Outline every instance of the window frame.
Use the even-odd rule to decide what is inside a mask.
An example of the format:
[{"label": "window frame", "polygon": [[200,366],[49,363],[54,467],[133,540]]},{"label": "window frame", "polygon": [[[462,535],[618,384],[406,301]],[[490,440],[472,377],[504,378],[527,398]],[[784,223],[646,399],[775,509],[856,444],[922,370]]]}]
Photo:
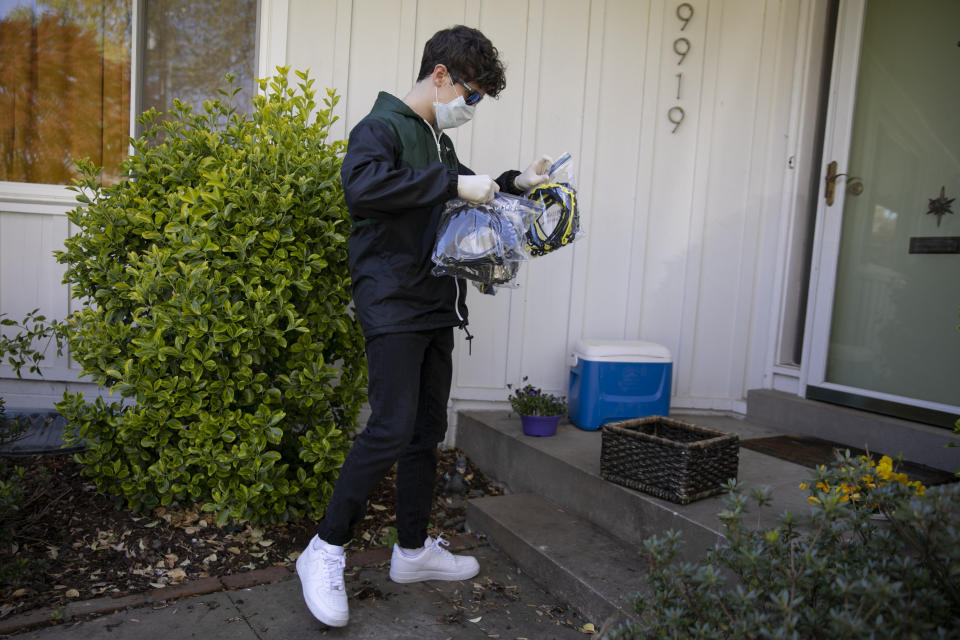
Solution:
[{"label": "window frame", "polygon": [[[0,212],[52,215],[64,215],[76,206],[75,193],[68,189],[69,185],[7,181],[0,180]],[[255,56],[259,79],[271,75],[275,67],[285,64],[289,8],[289,0],[258,0],[257,6],[256,43]],[[137,118],[142,100],[141,85],[139,81],[142,71],[141,41],[143,41],[145,26],[142,21],[144,0],[132,0],[131,13],[131,50],[129,136],[133,139],[137,134]],[[128,153],[132,153],[132,146],[128,146]]]}]

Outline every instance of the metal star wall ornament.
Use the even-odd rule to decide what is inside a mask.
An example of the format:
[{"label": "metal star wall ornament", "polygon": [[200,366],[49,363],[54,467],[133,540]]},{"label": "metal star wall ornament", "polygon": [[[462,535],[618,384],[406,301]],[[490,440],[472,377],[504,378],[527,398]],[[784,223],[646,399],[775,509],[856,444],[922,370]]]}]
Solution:
[{"label": "metal star wall ornament", "polygon": [[954,213],[951,208],[951,204],[954,202],[955,198],[946,198],[945,193],[945,186],[942,186],[939,197],[934,199],[929,199],[929,209],[927,213],[937,216],[937,226],[939,227],[943,216],[947,214],[952,214]]}]

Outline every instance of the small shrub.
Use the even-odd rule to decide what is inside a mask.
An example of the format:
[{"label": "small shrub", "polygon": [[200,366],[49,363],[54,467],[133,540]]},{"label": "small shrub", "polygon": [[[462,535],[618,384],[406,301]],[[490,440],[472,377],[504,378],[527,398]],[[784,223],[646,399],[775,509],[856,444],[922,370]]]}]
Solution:
[{"label": "small shrub", "polygon": [[394,544],[398,544],[399,542],[398,532],[394,526],[387,526],[382,529],[382,534],[379,539],[378,544],[382,547],[392,548]]},{"label": "small shrub", "polygon": [[[841,503],[850,501],[860,508],[865,505],[875,510],[879,509],[879,504],[872,500],[871,495],[876,489],[890,482],[895,482],[913,490],[917,495],[923,495],[927,488],[919,481],[910,481],[906,473],[899,473],[894,470],[894,461],[888,456],[882,456],[880,461],[876,462],[869,456],[858,456],[857,467],[840,466],[837,483],[832,486],[828,480],[819,480],[816,485],[816,490],[808,498],[808,503],[821,504],[821,494],[836,494]],[[809,483],[801,483],[800,489],[809,489]]]},{"label": "small shrub", "polygon": [[132,143],[136,153],[122,165],[124,180],[102,188],[90,162],[79,163],[82,175],[74,188],[81,206],[67,214],[77,231],[58,255],[75,298],[89,303],[64,322],[73,356],[90,379],[120,395],[124,401],[86,403],[81,394],[66,393],[58,408],[68,421],[67,443],[87,447],[77,458],[102,492],[115,495],[136,511],[171,504],[200,504],[222,523],[230,519],[269,523],[323,513],[367,392],[362,333],[351,312],[346,249],[350,223],[338,177],[344,143],[327,139],[338,97],[331,89],[314,116],[313,81],[300,71],[297,88],[289,87],[286,68],[262,82],[251,116],[240,114],[229,103],[236,91],[204,103],[204,114],[178,101],[170,118],[162,122],[153,110],[140,118],[146,134]]},{"label": "small shrub", "polygon": [[22,433],[22,427],[18,421],[9,419],[6,414],[5,403],[4,399],[0,396],[0,447],[14,441],[20,437]]},{"label": "small shrub", "polygon": [[[21,377],[23,367],[28,367],[29,371],[41,375],[40,364],[52,341],[56,341],[58,355],[62,353],[58,323],[47,323],[46,318],[36,309],[27,314],[21,322],[14,321],[0,313],[0,327],[6,328],[6,333],[0,333],[0,361],[5,361],[11,365],[17,377]],[[30,506],[35,494],[29,491],[25,478],[28,469],[0,455],[0,548],[4,553],[10,550],[12,556],[16,555],[14,533],[31,514]],[[25,427],[19,420],[11,419],[6,415],[4,398],[0,398],[0,446],[13,442],[22,436]],[[34,569],[26,559],[15,557],[10,561],[0,564],[0,584],[15,583]],[[42,481],[35,486],[43,486]]]},{"label": "small shrub", "polygon": [[812,509],[809,519],[783,513],[776,528],[762,530],[747,524],[749,502],[761,509],[770,503],[768,490],[754,490],[749,498],[732,482],[726,510],[720,513],[727,539],[697,563],[676,561],[680,536],[674,532],[644,542],[651,568],[644,581],[646,588],[633,600],[640,622],[627,624],[609,635],[614,638],[956,638],[960,628],[960,530],[960,485],[933,487],[918,495],[915,487],[894,480],[869,489],[869,500],[854,500],[835,488],[851,482],[862,487],[875,477],[876,467],[863,459],[851,459],[848,453],[838,466],[818,469],[809,487]]},{"label": "small shrub", "polygon": [[26,469],[19,465],[12,464],[6,458],[0,457],[0,546],[7,547],[13,540],[14,524],[22,507],[25,493],[24,476]]},{"label": "small shrub", "polygon": [[[566,415],[567,409],[566,398],[546,393],[539,388],[526,383],[524,386],[513,391],[509,398],[512,409],[520,415],[533,416],[547,416]],[[528,377],[524,377],[522,382],[526,382]],[[507,385],[509,390],[512,385]]]},{"label": "small shrub", "polygon": [[59,324],[55,322],[48,323],[44,315],[39,314],[39,309],[34,309],[18,322],[11,319],[4,313],[0,313],[0,327],[6,327],[6,332],[0,332],[0,361],[6,360],[19,379],[25,365],[31,373],[41,374],[40,365],[52,341],[57,344],[57,354],[62,356],[62,337]]},{"label": "small shrub", "polygon": [[25,465],[16,463],[12,460],[0,456],[0,587],[16,584],[43,569],[37,561],[19,555],[20,543],[34,534],[37,524],[54,499],[55,479],[44,466],[31,460]]},{"label": "small shrub", "polygon": [[[62,339],[59,329],[59,325],[55,322],[48,324],[45,316],[39,314],[39,309],[34,309],[19,322],[8,318],[6,314],[0,312],[0,328],[6,329],[0,335],[0,362],[5,361],[11,366],[18,378],[22,378],[22,371],[25,366],[31,372],[41,375],[40,365],[51,342],[56,341],[58,355],[62,355]],[[4,399],[0,396],[0,447],[22,437],[23,425],[7,416]]]}]

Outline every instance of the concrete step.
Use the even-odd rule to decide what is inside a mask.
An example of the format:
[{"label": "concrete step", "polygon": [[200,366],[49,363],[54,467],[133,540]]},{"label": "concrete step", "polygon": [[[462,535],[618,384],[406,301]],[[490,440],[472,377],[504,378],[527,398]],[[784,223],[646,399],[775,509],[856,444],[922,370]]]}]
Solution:
[{"label": "concrete step", "polygon": [[528,575],[578,611],[599,629],[604,623],[613,624],[633,615],[628,597],[639,590],[643,566],[638,547],[615,538],[597,526],[531,493],[523,493],[469,500],[467,508],[467,523],[470,530],[485,534],[492,543],[506,553]]},{"label": "concrete step", "polygon": [[[519,417],[504,411],[464,411],[459,413],[456,444],[487,476],[505,485],[508,493],[533,493],[628,544],[639,545],[648,537],[673,529],[682,532],[684,542],[680,553],[689,559],[697,558],[722,537],[722,529],[716,514],[724,508],[722,496],[714,496],[683,506],[606,481],[600,477],[601,433],[584,431],[567,422],[562,421],[555,436],[538,438],[523,435]],[[762,512],[760,526],[773,526],[785,508],[799,514],[809,509],[805,493],[797,488],[799,484],[810,479],[810,470],[800,466],[745,449],[740,449],[738,477],[746,488],[769,486],[773,493],[773,507]],[[738,434],[743,438],[776,435],[776,431],[732,418],[709,416],[672,416],[698,425]]]},{"label": "concrete step", "polygon": [[[952,472],[960,467],[960,436],[953,434],[950,429],[932,426],[874,413],[807,399],[793,394],[771,390],[749,390],[747,420],[760,425],[769,425],[779,432],[809,436],[895,457],[902,455],[905,460]],[[953,448],[946,447],[947,443],[953,443]]]},{"label": "concrete step", "polygon": [[[640,589],[644,566],[638,552],[644,539],[672,529],[682,533],[681,557],[694,562],[724,535],[716,514],[724,508],[723,496],[715,496],[681,506],[604,480],[600,477],[601,431],[583,431],[568,422],[560,422],[556,436],[536,438],[523,435],[519,417],[504,411],[463,411],[458,414],[456,445],[489,477],[504,484],[507,495],[477,499],[468,503],[467,526],[484,534],[549,591],[569,603],[598,627],[611,617],[628,616],[631,609],[626,599]],[[786,509],[798,514],[808,513],[807,493],[797,486],[811,479],[811,469],[743,448],[739,452],[738,478],[746,493],[759,486],[771,489],[772,505],[750,521],[769,528]],[[739,435],[743,439],[780,435],[793,429],[729,417],[698,415],[671,415],[697,425]],[[829,434],[811,434],[837,440]]]}]

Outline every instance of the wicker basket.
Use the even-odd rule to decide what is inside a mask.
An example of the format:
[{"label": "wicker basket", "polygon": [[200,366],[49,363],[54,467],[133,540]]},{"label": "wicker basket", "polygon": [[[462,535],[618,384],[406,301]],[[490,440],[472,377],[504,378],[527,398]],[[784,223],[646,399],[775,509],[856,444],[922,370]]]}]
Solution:
[{"label": "wicker basket", "polygon": [[684,504],[722,492],[729,478],[737,478],[739,445],[739,437],[661,416],[653,416],[607,424],[602,430],[601,475],[604,479],[677,503]]}]

